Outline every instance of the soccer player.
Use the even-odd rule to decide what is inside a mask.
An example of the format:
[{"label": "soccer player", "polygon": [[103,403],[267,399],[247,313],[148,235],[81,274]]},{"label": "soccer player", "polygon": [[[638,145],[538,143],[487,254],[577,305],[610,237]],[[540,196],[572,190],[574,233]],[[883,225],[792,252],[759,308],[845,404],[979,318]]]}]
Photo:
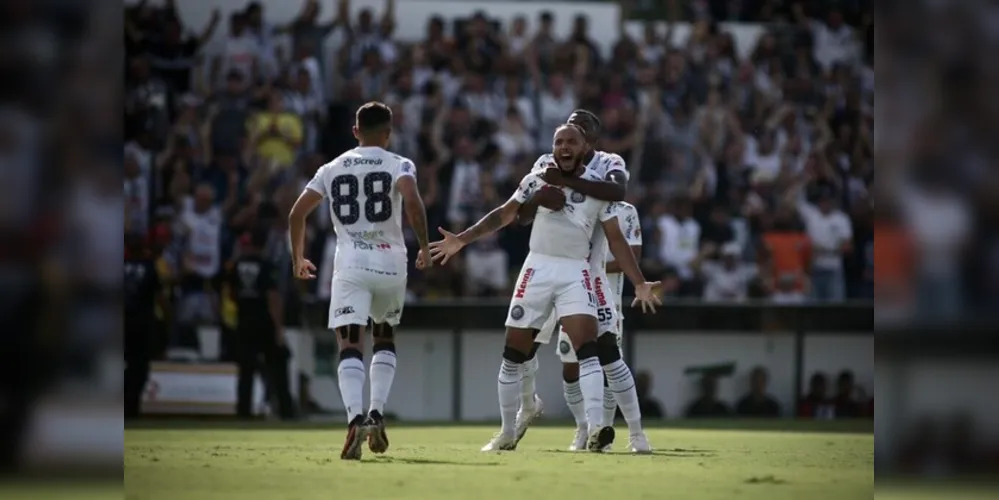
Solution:
[{"label": "soccer player", "polygon": [[[612,425],[619,400],[629,426],[630,446],[633,452],[644,453],[651,451],[642,428],[632,374],[621,358],[620,349],[621,319],[620,306],[622,285],[618,264],[611,259],[605,268],[602,256],[607,253],[603,250],[595,247],[591,259],[595,287],[599,304],[598,317],[601,336],[601,363],[605,371],[604,406],[605,425]],[[604,177],[604,182],[595,182],[577,186],[591,192],[592,196],[613,200],[622,198],[628,177],[624,161],[618,155],[593,149],[600,137],[601,125],[596,116],[586,110],[575,110],[567,122],[579,125],[586,135],[588,150],[584,159],[588,167]],[[542,401],[535,393],[535,376],[538,364],[535,355],[541,344],[547,344],[555,328],[555,318],[551,317],[537,338],[527,363],[522,385],[521,406],[517,416],[517,435],[520,440],[529,426],[543,411]],[[577,432],[570,449],[577,450],[586,445],[587,425],[579,389],[579,370],[572,352],[565,340],[561,331],[557,351],[563,363],[563,385],[565,399],[577,422]],[[612,204],[612,210],[624,210],[617,218],[636,258],[640,258],[641,237],[637,214],[633,206],[622,202]],[[536,196],[522,206],[518,215],[521,223],[526,224],[532,221],[539,205],[544,206],[543,196]],[[541,155],[535,164],[534,172],[543,171],[552,163],[551,155]],[[612,281],[606,275],[611,273],[617,274]],[[608,282],[612,283],[613,291],[607,290]],[[603,338],[607,332],[615,335]],[[617,303],[612,300],[617,295]]]},{"label": "soccer player", "polygon": [[[341,455],[342,459],[361,459],[361,442],[367,437],[370,451],[383,454],[388,447],[383,414],[395,373],[396,357],[393,335],[401,317],[406,290],[407,254],[403,235],[401,217],[403,207],[422,249],[415,264],[419,270],[430,266],[427,227],[425,209],[417,187],[414,162],[385,150],[390,138],[392,113],[389,107],[379,102],[368,102],[358,109],[353,133],[360,145],[320,168],[296,202],[289,217],[295,276],[301,279],[314,279],[316,267],[303,255],[305,219],[324,198],[328,198],[337,239],[330,309],[329,326],[337,333],[340,356],[338,371],[339,387],[347,415],[348,431]],[[373,354],[370,366],[370,408],[365,416],[363,410],[363,389],[365,374],[362,352],[362,338],[369,316],[372,320]]]},{"label": "soccer player", "polygon": [[[515,193],[506,203],[492,211],[470,228],[457,235],[440,228],[444,239],[431,244],[432,258],[445,263],[464,246],[513,222],[521,206],[539,189],[559,194],[547,196],[569,200],[559,210],[539,209],[531,233],[530,252],[523,265],[511,302],[507,320],[506,342],[498,382],[502,429],[481,450],[514,450],[517,444],[515,421],[519,403],[523,365],[529,358],[535,336],[553,309],[563,326],[579,361],[579,380],[588,427],[588,450],[600,451],[614,440],[614,428],[602,425],[602,374],[598,357],[597,332],[597,304],[588,261],[591,244],[604,245],[604,233],[611,250],[636,288],[636,301],[645,309],[660,302],[651,289],[659,284],[646,282],[608,204],[568,187],[556,187],[545,181],[542,174],[532,172],[524,177]],[[556,130],[553,142],[554,162],[560,172],[546,172],[546,177],[583,177],[589,180],[600,179],[594,172],[586,169],[582,162],[586,147],[582,129],[567,123]],[[604,232],[593,231],[599,220]]]}]

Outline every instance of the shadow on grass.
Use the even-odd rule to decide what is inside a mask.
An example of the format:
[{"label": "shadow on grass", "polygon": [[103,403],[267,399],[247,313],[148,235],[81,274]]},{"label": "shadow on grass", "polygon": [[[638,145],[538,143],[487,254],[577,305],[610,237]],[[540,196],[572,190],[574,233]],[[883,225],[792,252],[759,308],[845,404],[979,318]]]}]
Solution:
[{"label": "shadow on grass", "polygon": [[496,466],[501,465],[497,462],[466,462],[428,459],[422,458],[409,458],[401,457],[379,456],[373,461],[366,461],[363,463],[396,464],[419,465],[447,465],[480,467]]},{"label": "shadow on grass", "polygon": [[675,449],[671,449],[655,450],[650,453],[642,454],[626,452],[594,453],[573,451],[558,449],[541,450],[542,452],[547,453],[582,454],[589,455],[602,455],[612,457],[632,456],[639,457],[659,457],[682,458],[693,458],[716,457],[717,455],[714,450],[673,448]]}]

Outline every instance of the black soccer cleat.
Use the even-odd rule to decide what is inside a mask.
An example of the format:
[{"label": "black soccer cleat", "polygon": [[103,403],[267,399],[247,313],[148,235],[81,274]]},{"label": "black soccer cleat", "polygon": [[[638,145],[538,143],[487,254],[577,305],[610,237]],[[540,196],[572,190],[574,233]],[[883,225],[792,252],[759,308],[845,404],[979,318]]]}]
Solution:
[{"label": "black soccer cleat", "polygon": [[603,426],[589,436],[587,448],[591,452],[595,452],[599,453],[603,451],[605,447],[613,443],[615,436],[615,429],[611,426]]},{"label": "black soccer cleat", "polygon": [[386,452],[389,446],[389,442],[385,428],[384,417],[376,410],[372,410],[365,420],[363,425],[366,429],[369,448],[372,453],[381,454]]},{"label": "black soccer cleat", "polygon": [[361,460],[362,450],[361,446],[367,436],[367,429],[363,424],[365,418],[361,415],[357,415],[350,423],[348,427],[348,431],[341,454],[341,459],[346,460]]}]

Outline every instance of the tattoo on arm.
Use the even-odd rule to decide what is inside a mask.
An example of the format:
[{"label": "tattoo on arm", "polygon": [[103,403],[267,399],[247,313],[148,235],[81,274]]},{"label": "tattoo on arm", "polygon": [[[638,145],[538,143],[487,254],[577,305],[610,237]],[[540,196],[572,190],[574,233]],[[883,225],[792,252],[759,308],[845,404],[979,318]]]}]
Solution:
[{"label": "tattoo on arm", "polygon": [[462,240],[470,243],[503,227],[504,226],[503,207],[497,207],[481,219],[471,227],[462,232],[459,236]]}]

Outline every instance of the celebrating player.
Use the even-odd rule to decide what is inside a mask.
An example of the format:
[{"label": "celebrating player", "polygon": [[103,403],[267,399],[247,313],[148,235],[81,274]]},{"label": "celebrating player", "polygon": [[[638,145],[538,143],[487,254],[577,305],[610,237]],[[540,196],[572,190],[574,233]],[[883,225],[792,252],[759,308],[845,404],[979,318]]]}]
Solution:
[{"label": "celebrating player", "polygon": [[[385,150],[390,138],[392,113],[389,107],[379,102],[369,102],[358,109],[353,133],[360,145],[319,168],[291,210],[290,225],[295,276],[301,279],[314,279],[315,266],[303,256],[305,219],[324,198],[329,198],[331,216],[337,236],[329,325],[337,333],[340,356],[338,371],[339,388],[347,414],[348,432],[341,455],[342,459],[361,459],[361,442],[367,437],[370,451],[383,454],[388,447],[383,414],[395,373],[396,361],[394,330],[401,318],[406,289],[407,265],[401,219],[402,205],[422,249],[415,264],[419,270],[430,265],[426,213],[417,187],[414,162]],[[370,407],[365,418],[363,411],[363,389],[365,374],[362,352],[362,337],[370,316],[372,321],[373,353],[370,368]]]},{"label": "celebrating player", "polygon": [[[611,425],[619,402],[629,426],[629,446],[634,453],[646,453],[651,451],[641,425],[641,417],[632,374],[621,358],[620,341],[622,279],[617,263],[611,259],[605,268],[603,256],[607,249],[594,247],[590,259],[598,302],[599,340],[601,363],[605,372],[604,389],[604,420],[606,425]],[[628,176],[623,159],[618,155],[593,149],[600,135],[601,124],[596,116],[586,110],[575,110],[567,122],[579,125],[586,135],[588,150],[584,158],[589,169],[603,175],[605,182],[593,182],[578,186],[583,189],[590,189],[598,199],[604,196],[611,200],[623,195]],[[586,445],[588,433],[579,385],[579,369],[564,332],[560,332],[557,352],[563,362],[563,386],[565,399],[577,423],[577,431],[569,450],[578,450]],[[525,372],[522,385],[521,406],[517,416],[517,437],[521,440],[528,427],[543,411],[543,402],[535,393],[535,376],[539,365],[535,353],[541,344],[547,344],[555,329],[555,319],[553,315],[542,329],[533,347],[529,361],[525,365]],[[641,238],[636,211],[632,205],[621,202],[612,204],[612,210],[621,210],[618,220],[636,258],[640,258]],[[519,217],[522,223],[531,223],[539,205],[556,210],[564,200],[552,199],[550,192],[539,192],[520,208]],[[552,162],[551,154],[541,155],[535,165],[534,172],[546,170]],[[608,281],[615,287],[614,295],[608,295]],[[617,275],[611,281],[606,275],[613,272]]]},{"label": "celebrating player", "polygon": [[[503,428],[482,450],[515,450],[517,443],[515,424],[523,367],[532,350],[534,337],[553,309],[564,327],[579,361],[579,381],[588,423],[588,450],[600,451],[614,440],[614,427],[602,426],[602,378],[597,341],[597,306],[588,261],[591,245],[604,245],[604,233],[611,251],[635,286],[637,303],[645,310],[660,302],[651,289],[659,284],[646,282],[608,204],[568,187],[555,187],[541,178],[557,175],[572,178],[582,177],[591,181],[601,178],[581,164],[586,147],[582,130],[576,125],[566,124],[557,129],[553,143],[553,160],[559,171],[541,174],[533,172],[524,177],[514,195],[503,205],[493,210],[470,228],[458,235],[439,229],[444,239],[431,244],[432,259],[445,263],[466,245],[515,221],[519,209],[538,189],[558,191],[569,201],[559,210],[539,209],[530,238],[530,252],[524,263],[512,298],[507,320],[506,343],[497,383]],[[593,231],[599,220],[605,232]]]}]

